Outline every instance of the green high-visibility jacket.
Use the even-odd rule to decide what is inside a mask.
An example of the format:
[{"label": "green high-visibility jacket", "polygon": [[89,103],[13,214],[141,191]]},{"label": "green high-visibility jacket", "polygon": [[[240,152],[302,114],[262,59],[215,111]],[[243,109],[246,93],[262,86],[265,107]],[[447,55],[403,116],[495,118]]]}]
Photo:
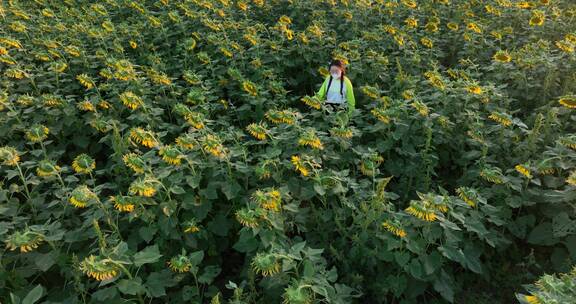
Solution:
[{"label": "green high-visibility jacket", "polygon": [[[348,107],[348,111],[347,112],[349,117],[355,109],[355,100],[352,83],[348,77],[344,76],[344,85],[346,88],[346,99]],[[321,100],[326,101],[327,95],[327,89],[330,77],[329,74],[325,79],[319,90],[314,96]],[[331,86],[337,85],[337,82],[333,79]]]}]

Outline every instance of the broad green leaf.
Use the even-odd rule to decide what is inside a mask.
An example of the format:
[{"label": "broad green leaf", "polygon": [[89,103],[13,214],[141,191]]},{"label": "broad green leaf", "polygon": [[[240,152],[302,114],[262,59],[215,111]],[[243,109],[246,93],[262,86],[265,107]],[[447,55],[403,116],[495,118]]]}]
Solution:
[{"label": "broad green leaf", "polygon": [[143,250],[139,252],[134,255],[133,259],[135,266],[139,267],[145,264],[153,263],[159,260],[161,256],[163,255],[159,253],[159,250],[158,245],[153,245],[147,247]]}]

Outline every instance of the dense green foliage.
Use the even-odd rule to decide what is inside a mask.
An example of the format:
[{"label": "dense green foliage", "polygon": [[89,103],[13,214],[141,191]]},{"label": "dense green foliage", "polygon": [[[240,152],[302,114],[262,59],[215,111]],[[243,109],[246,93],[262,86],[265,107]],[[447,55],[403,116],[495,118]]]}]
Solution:
[{"label": "dense green foliage", "polygon": [[[3,1],[0,10],[0,234],[5,249],[0,252],[0,301],[4,303],[299,303],[512,303],[524,284],[536,281],[543,273],[569,272],[576,258],[576,5],[570,0],[515,1],[511,0],[377,0],[127,1],[129,0]],[[330,110],[312,96],[322,83],[331,59],[345,60],[355,90],[356,110],[350,115]],[[545,291],[532,290],[534,304],[550,299]]]}]

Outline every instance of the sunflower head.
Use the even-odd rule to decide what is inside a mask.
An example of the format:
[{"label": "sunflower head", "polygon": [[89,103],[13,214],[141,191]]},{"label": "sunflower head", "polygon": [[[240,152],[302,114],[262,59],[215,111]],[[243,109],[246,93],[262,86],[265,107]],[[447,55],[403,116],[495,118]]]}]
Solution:
[{"label": "sunflower head", "polygon": [[80,185],[73,190],[70,196],[69,201],[74,207],[79,208],[84,208],[90,205],[98,202],[98,198],[96,194],[89,189],[86,185]]},{"label": "sunflower head", "polygon": [[17,165],[20,160],[19,152],[14,148],[9,146],[3,146],[5,147],[0,147],[0,161],[1,161],[3,165],[12,166],[17,166]]},{"label": "sunflower head", "polygon": [[61,168],[57,166],[55,162],[50,160],[43,160],[41,161],[40,161],[37,168],[36,169],[37,175],[41,177],[47,177],[56,175],[60,172]]},{"label": "sunflower head", "polygon": [[72,164],[72,166],[75,172],[82,174],[90,174],[95,168],[96,167],[95,160],[86,154],[79,154],[74,160]]},{"label": "sunflower head", "polygon": [[135,207],[134,201],[131,197],[127,196],[119,195],[115,195],[117,196],[110,196],[109,200],[113,205],[115,209],[121,212],[133,212]]},{"label": "sunflower head", "polygon": [[271,253],[257,253],[253,258],[251,264],[252,268],[254,272],[262,274],[264,276],[271,276],[279,272],[280,272],[281,267],[279,258],[275,255]]},{"label": "sunflower head", "polygon": [[109,280],[115,277],[120,273],[119,268],[111,259],[106,258],[99,256],[90,255],[80,262],[79,269],[89,277],[99,281]]},{"label": "sunflower head", "polygon": [[26,133],[26,138],[32,142],[39,142],[43,141],[47,138],[49,133],[49,129],[45,126],[40,124],[34,124]]},{"label": "sunflower head", "polygon": [[38,247],[44,240],[44,234],[33,231],[27,228],[26,230],[22,231],[16,231],[10,235],[5,239],[6,246],[11,252],[17,249],[22,253],[24,253],[32,251]]},{"label": "sunflower head", "polygon": [[180,273],[188,272],[192,266],[192,264],[189,257],[183,254],[181,254],[171,258],[167,263],[170,269],[175,272]]}]

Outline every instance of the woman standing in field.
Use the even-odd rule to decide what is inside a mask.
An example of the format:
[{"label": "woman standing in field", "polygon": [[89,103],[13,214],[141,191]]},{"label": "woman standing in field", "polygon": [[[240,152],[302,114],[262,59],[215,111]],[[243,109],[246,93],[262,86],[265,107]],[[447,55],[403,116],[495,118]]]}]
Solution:
[{"label": "woman standing in field", "polygon": [[355,108],[355,100],[352,83],[349,78],[345,76],[345,65],[339,60],[333,60],[329,67],[330,75],[326,77],[321,87],[315,96],[321,100],[325,101],[326,105],[330,106],[334,109],[347,109],[348,116],[350,117]]}]

